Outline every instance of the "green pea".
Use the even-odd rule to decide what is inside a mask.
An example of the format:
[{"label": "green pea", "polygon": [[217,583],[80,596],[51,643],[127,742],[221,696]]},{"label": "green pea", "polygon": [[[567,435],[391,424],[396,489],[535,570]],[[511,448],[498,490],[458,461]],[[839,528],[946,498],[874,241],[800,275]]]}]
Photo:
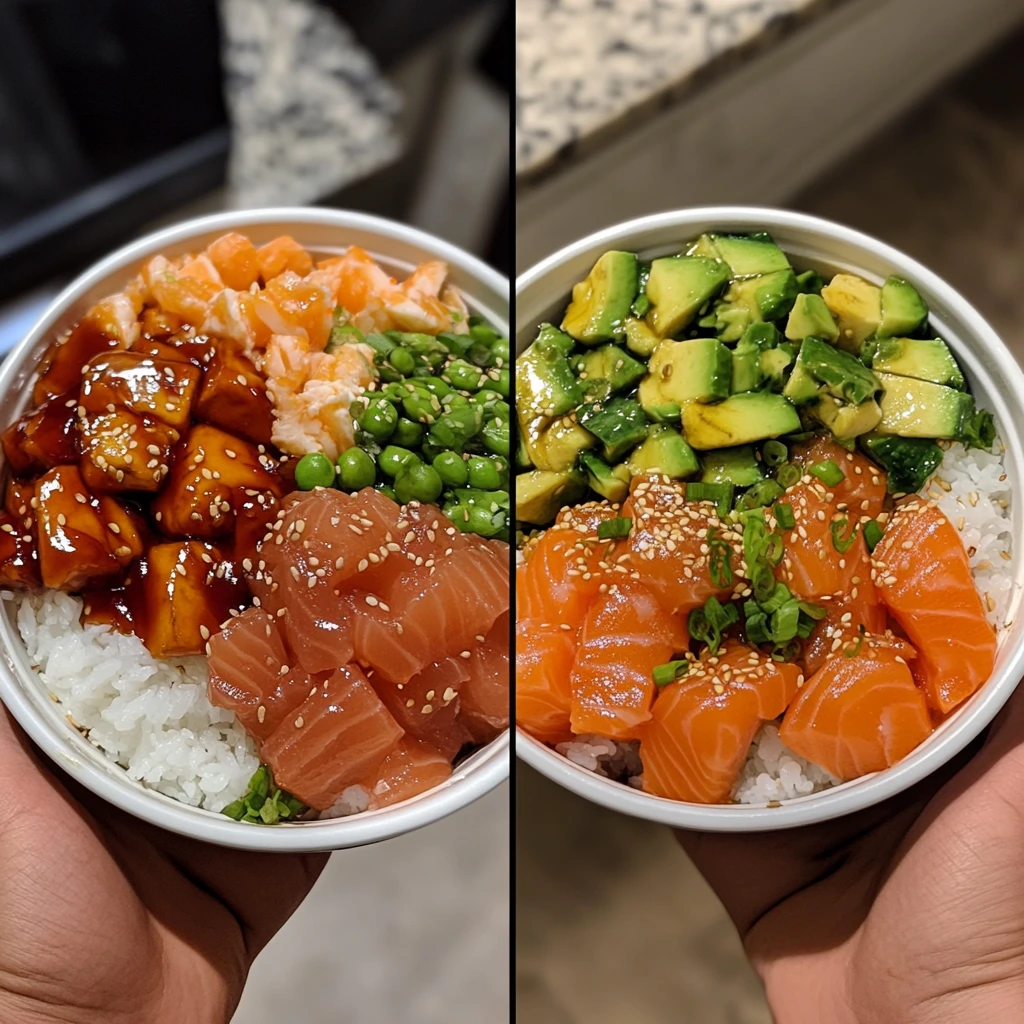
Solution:
[{"label": "green pea", "polygon": [[375,490],[384,495],[392,500],[397,501],[397,496],[394,487],[386,483],[380,483],[375,485]]},{"label": "green pea", "polygon": [[415,422],[423,424],[432,424],[437,419],[441,412],[441,403],[435,395],[425,395],[415,390],[403,399],[403,409],[407,417]]},{"label": "green pea", "polygon": [[426,376],[417,379],[417,384],[438,397],[441,398],[452,393],[452,388],[445,381],[438,377],[434,376]]},{"label": "green pea", "polygon": [[481,388],[508,397],[510,386],[510,372],[508,366],[504,366],[499,369],[489,371],[482,381]]},{"label": "green pea", "polygon": [[509,340],[506,338],[499,338],[491,347],[491,353],[495,360],[496,365],[504,365],[508,363],[510,356]]},{"label": "green pea", "polygon": [[435,469],[418,461],[405,464],[395,479],[395,490],[398,500],[404,504],[414,500],[425,503],[435,502],[443,490],[442,479]]},{"label": "green pea", "polygon": [[483,344],[489,348],[501,337],[495,329],[485,322],[479,321],[471,322],[470,330],[469,332],[474,341]]},{"label": "green pea", "polygon": [[404,375],[411,374],[415,367],[415,359],[411,352],[401,347],[396,347],[389,352],[388,360],[395,370]]},{"label": "green pea", "polygon": [[437,455],[432,461],[432,465],[445,485],[456,487],[465,486],[469,479],[467,463],[461,456],[454,452],[444,451]]},{"label": "green pea", "polygon": [[405,417],[400,417],[398,421],[391,439],[395,445],[411,449],[418,446],[421,442],[425,432],[423,426]]},{"label": "green pea", "polygon": [[379,441],[385,440],[392,435],[399,418],[398,413],[393,404],[385,398],[372,398],[366,408],[356,421],[362,430]]},{"label": "green pea", "polygon": [[338,464],[339,478],[342,488],[348,491],[356,491],[374,484],[376,469],[372,458],[363,450],[359,448],[350,448],[339,457]]},{"label": "green pea", "polygon": [[333,485],[335,476],[334,467],[331,462],[325,455],[318,453],[312,453],[302,456],[295,468],[295,482],[299,489],[306,491],[319,487],[329,487]]},{"label": "green pea", "polygon": [[471,391],[476,391],[480,388],[485,376],[479,368],[464,360],[459,359],[452,362],[447,368],[446,372],[452,386],[460,390]]},{"label": "green pea", "polygon": [[468,479],[470,487],[486,490],[495,490],[501,486],[501,475],[498,468],[491,459],[481,456],[471,456],[466,462],[468,473]]},{"label": "green pea", "polygon": [[506,527],[507,515],[505,511],[500,509],[496,512],[492,512],[488,507],[458,503],[446,505],[444,512],[447,516],[461,532],[475,533],[484,537],[493,537],[497,535]]},{"label": "green pea", "polygon": [[482,439],[487,448],[496,454],[507,457],[510,453],[510,443],[508,421],[496,418],[485,424],[481,432]]},{"label": "green pea", "polygon": [[406,464],[414,460],[419,461],[413,451],[393,445],[388,445],[380,455],[378,463],[381,472],[390,477],[395,478]]}]

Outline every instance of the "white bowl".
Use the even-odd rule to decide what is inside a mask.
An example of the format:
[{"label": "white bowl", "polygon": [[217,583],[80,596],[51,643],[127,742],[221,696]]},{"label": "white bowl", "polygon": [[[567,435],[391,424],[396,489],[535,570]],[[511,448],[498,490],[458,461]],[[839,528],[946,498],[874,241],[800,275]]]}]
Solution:
[{"label": "white bowl", "polygon": [[[83,738],[49,696],[29,662],[7,601],[0,613],[0,698],[36,744],[68,774],[99,796],[142,819],[181,834],[232,847],[279,852],[328,851],[378,842],[435,822],[487,793],[509,775],[509,731],[461,763],[446,783],[409,801],[345,818],[264,826],[237,822],[217,813],[194,808],[142,786]],[[144,237],[97,263],[68,286],[7,358],[0,370],[0,422],[5,428],[30,404],[31,386],[40,357],[55,335],[68,327],[98,299],[122,289],[146,257],[159,253],[171,255],[200,249],[227,230],[240,230],[259,244],[285,232],[316,253],[331,254],[358,243],[391,269],[407,274],[416,264],[429,259],[443,259],[451,267],[451,282],[460,288],[470,308],[504,330],[508,329],[509,281],[463,250],[423,232],[390,221],[358,213],[311,208],[274,208],[255,211],[237,211],[190,220]]]},{"label": "white bowl", "polygon": [[588,772],[518,729],[516,754],[541,773],[579,795],[611,809],[678,828],[728,832],[776,830],[831,819],[885,800],[924,778],[966,747],[991,721],[1018,684],[1024,658],[1024,620],[1017,616],[1024,576],[1024,559],[1020,550],[1024,487],[1024,375],[1002,341],[974,308],[948,284],[908,256],[871,237],[823,219],[789,211],[737,206],[723,206],[673,211],[632,220],[591,235],[555,253],[520,276],[516,283],[517,353],[532,341],[538,323],[561,317],[573,284],[584,278],[598,256],[609,248],[635,251],[646,259],[678,252],[683,244],[705,231],[767,231],[800,266],[831,274],[847,270],[879,283],[892,273],[912,281],[927,302],[936,332],[950,343],[979,403],[994,413],[1012,480],[1011,509],[1015,546],[1010,567],[1015,579],[1011,626],[1003,633],[994,671],[989,681],[907,757],[892,768],[772,808],[765,805],[700,805],[655,797]]}]

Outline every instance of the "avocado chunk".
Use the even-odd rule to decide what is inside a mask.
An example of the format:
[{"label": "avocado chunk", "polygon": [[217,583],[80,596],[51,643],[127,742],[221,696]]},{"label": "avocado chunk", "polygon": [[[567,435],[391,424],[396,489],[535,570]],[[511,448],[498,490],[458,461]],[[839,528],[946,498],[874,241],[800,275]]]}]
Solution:
[{"label": "avocado chunk", "polygon": [[612,467],[591,452],[583,452],[580,457],[580,465],[591,488],[607,500],[614,502],[623,502],[629,493],[630,474],[628,468],[622,464]]},{"label": "avocado chunk", "polygon": [[874,396],[881,386],[878,377],[856,357],[815,337],[809,337],[804,339],[797,357],[794,372],[795,377],[798,370],[803,369],[837,399],[856,405]]},{"label": "avocado chunk", "polygon": [[[698,338],[679,342],[663,341],[652,356],[648,366],[648,377],[641,385],[641,401],[644,406],[674,404],[681,405],[688,401],[713,402],[727,397],[730,392],[732,361],[730,350],[714,338]],[[652,378],[658,383],[656,392],[650,384],[645,388],[646,381]],[[652,398],[655,393],[658,400],[644,401]]]},{"label": "avocado chunk", "polygon": [[693,448],[705,450],[736,446],[796,432],[801,429],[800,418],[793,404],[782,396],[767,392],[754,392],[734,395],[715,406],[692,402],[683,405],[682,422],[685,437]]},{"label": "avocado chunk", "polygon": [[881,305],[882,317],[877,332],[879,338],[899,337],[917,331],[924,323],[928,315],[928,308],[921,296],[913,286],[904,280],[895,276],[890,276],[884,284],[881,291]]},{"label": "avocado chunk", "polygon": [[729,271],[724,264],[704,257],[676,256],[652,261],[646,292],[652,306],[647,315],[648,326],[661,338],[673,336],[687,326],[706,303],[716,296],[728,279]]},{"label": "avocado chunk", "polygon": [[959,390],[965,390],[965,380],[955,358],[944,341],[937,339],[924,340],[905,338],[887,338],[878,342],[872,361],[872,366],[876,371],[914,378],[944,385]]},{"label": "avocado chunk", "polygon": [[799,292],[793,270],[785,270],[757,277],[734,281],[715,307],[717,332],[723,341],[737,340],[749,324],[780,319],[789,313]]},{"label": "avocado chunk", "polygon": [[630,455],[627,465],[630,473],[634,476],[657,474],[668,476],[674,479],[682,479],[696,473],[699,468],[698,460],[692,448],[675,428],[663,424],[652,426],[645,441]]},{"label": "avocado chunk", "polygon": [[613,463],[620,461],[625,454],[647,437],[648,422],[643,410],[638,402],[632,399],[614,398],[605,402],[582,406],[577,413],[578,420],[604,444],[604,458]]},{"label": "avocado chunk", "polygon": [[572,466],[580,452],[595,445],[595,436],[578,424],[574,416],[570,414],[550,421],[534,421],[531,431],[524,432],[527,450],[534,466],[539,469],[551,471],[563,471]]},{"label": "avocado chunk", "polygon": [[934,383],[883,373],[879,375],[884,391],[879,403],[882,410],[882,419],[877,429],[880,434],[908,437],[943,438],[958,438],[974,413],[974,400],[965,393]]},{"label": "avocado chunk", "polygon": [[830,393],[822,393],[818,400],[811,408],[812,415],[832,432],[838,440],[848,440],[873,430],[878,426],[882,416],[881,408],[873,397],[857,405],[839,401]]},{"label": "avocado chunk", "polygon": [[638,291],[638,263],[636,254],[614,250],[606,252],[599,258],[586,278],[574,286],[571,301],[562,323],[562,329],[583,344],[594,344],[612,339],[621,333],[624,322],[630,314],[630,308]]},{"label": "avocado chunk", "polygon": [[825,284],[824,279],[816,272],[812,270],[808,270],[797,275],[797,283],[800,291],[806,293],[820,294]]},{"label": "avocado chunk", "polygon": [[733,279],[754,277],[791,269],[788,259],[768,234],[763,232],[749,235],[715,234],[702,236],[695,247],[704,250],[696,254],[707,255],[709,249],[729,266]]},{"label": "avocado chunk", "polygon": [[764,379],[764,375],[761,364],[761,349],[747,342],[742,338],[732,353],[732,393],[738,393],[754,391],[761,387]]},{"label": "avocado chunk", "polygon": [[515,384],[516,407],[521,420],[525,423],[541,416],[553,417],[567,413],[579,405],[583,397],[582,391],[570,367],[563,338],[572,346],[572,340],[547,323],[540,327],[538,337],[516,361]]},{"label": "avocado chunk", "polygon": [[838,338],[839,329],[821,296],[811,293],[802,293],[797,296],[788,319],[785,334],[788,339],[797,341],[810,336],[825,338],[833,342]]},{"label": "avocado chunk", "polygon": [[517,520],[537,525],[545,525],[554,519],[561,508],[578,503],[585,496],[586,487],[578,475],[569,471],[559,472],[534,470],[516,475],[515,495]]},{"label": "avocado chunk", "polygon": [[646,374],[646,367],[629,355],[618,345],[606,344],[583,354],[574,362],[587,402],[600,401],[613,393],[630,389]]},{"label": "avocado chunk", "polygon": [[648,326],[644,320],[632,317],[625,321],[624,326],[626,347],[632,352],[640,357],[647,358],[651,355],[661,340]]},{"label": "avocado chunk", "polygon": [[762,463],[757,459],[754,449],[751,445],[743,445],[736,447],[709,451],[701,457],[701,481],[709,483],[728,483],[740,488],[751,486],[763,479],[765,475]]},{"label": "avocado chunk", "polygon": [[819,382],[799,360],[799,355],[792,372],[782,391],[783,395],[796,405],[803,405],[817,401],[822,391],[822,386]]},{"label": "avocado chunk", "polygon": [[881,289],[860,277],[842,273],[834,276],[830,282],[822,289],[821,296],[837,322],[839,333],[837,344],[845,350],[858,354],[864,341],[876,333],[881,321]]},{"label": "avocado chunk", "polygon": [[516,431],[516,438],[517,442],[516,449],[516,464],[519,469],[531,468],[533,464],[525,441],[524,432],[520,429]]},{"label": "avocado chunk", "polygon": [[870,433],[861,437],[858,442],[863,451],[884,469],[888,476],[888,489],[893,493],[914,493],[919,492],[944,459],[942,449],[934,440],[922,438],[907,438]]},{"label": "avocado chunk", "polygon": [[793,347],[786,343],[781,343],[776,347],[761,352],[760,363],[765,382],[771,390],[782,392],[785,382],[785,372],[794,361],[795,357]]}]

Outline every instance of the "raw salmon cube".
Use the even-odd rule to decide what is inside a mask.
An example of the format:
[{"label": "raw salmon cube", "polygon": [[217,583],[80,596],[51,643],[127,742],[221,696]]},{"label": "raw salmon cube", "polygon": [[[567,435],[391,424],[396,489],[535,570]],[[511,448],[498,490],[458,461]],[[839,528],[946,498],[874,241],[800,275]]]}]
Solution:
[{"label": "raw salmon cube", "polygon": [[488,743],[508,727],[510,718],[509,683],[509,616],[507,612],[497,620],[483,643],[471,649],[471,657],[464,660],[469,677],[459,690],[460,709],[459,718],[474,743]]},{"label": "raw salmon cube", "polygon": [[206,369],[195,406],[196,418],[259,444],[270,444],[273,426],[273,410],[264,381],[250,361],[228,342],[220,341],[216,354]]},{"label": "raw salmon cube", "polygon": [[237,232],[230,232],[217,239],[208,246],[206,252],[218,272],[221,279],[227,287],[236,290],[245,290],[258,280],[261,270],[260,262],[257,250],[250,240]]},{"label": "raw salmon cube", "polygon": [[187,322],[197,324],[202,323],[215,296],[223,289],[223,285],[195,276],[183,276],[181,272],[168,270],[154,276],[150,288],[153,299],[168,312],[179,315]]},{"label": "raw salmon cube", "polygon": [[280,496],[281,490],[275,460],[248,442],[211,426],[199,424],[192,429],[186,442],[176,453],[169,479],[153,503],[152,511],[163,532],[171,536],[192,536],[210,538],[226,535],[233,530],[235,509],[244,501],[246,490],[265,491]]},{"label": "raw salmon cube", "polygon": [[121,408],[114,411],[86,415],[81,421],[83,455],[80,463],[85,481],[94,490],[117,491],[156,491],[169,470],[170,452],[179,439],[178,431],[152,418],[139,415]]},{"label": "raw salmon cube", "polygon": [[384,760],[373,778],[365,783],[370,795],[368,810],[391,805],[411,798],[438,786],[452,775],[451,762],[428,744],[409,737],[403,737],[399,744]]},{"label": "raw salmon cube", "polygon": [[24,526],[24,517],[15,516],[5,511],[0,514],[0,585],[13,588],[36,587],[40,582],[38,551],[32,530],[26,530]]},{"label": "raw salmon cube", "polygon": [[123,407],[137,414],[154,418],[181,432],[189,425],[192,405],[201,375],[196,367],[179,359],[167,360],[133,351],[100,356],[90,361],[83,375],[80,402],[88,414],[111,410],[110,406]]},{"label": "raw salmon cube", "polygon": [[334,299],[326,285],[305,279],[289,270],[271,281],[254,299],[255,312],[273,334],[307,337],[313,350],[322,352],[333,326]]},{"label": "raw salmon cube", "polygon": [[260,275],[265,283],[287,271],[291,271],[303,277],[313,269],[313,260],[305,249],[290,236],[281,236],[272,240],[257,250]]},{"label": "raw salmon cube", "polygon": [[2,434],[5,454],[13,470],[22,475],[42,471],[57,465],[75,462],[79,454],[79,437],[76,407],[78,403],[76,391],[50,399],[22,417]]}]

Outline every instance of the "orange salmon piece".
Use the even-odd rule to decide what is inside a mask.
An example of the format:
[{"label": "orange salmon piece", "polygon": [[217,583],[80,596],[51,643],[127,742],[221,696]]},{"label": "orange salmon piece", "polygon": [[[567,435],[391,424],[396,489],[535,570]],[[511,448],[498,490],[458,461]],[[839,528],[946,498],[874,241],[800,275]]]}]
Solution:
[{"label": "orange salmon piece", "polygon": [[865,516],[876,518],[883,510],[887,487],[886,472],[858,451],[849,451],[827,434],[818,434],[810,441],[793,447],[793,459],[806,468],[827,460],[833,461],[845,475],[843,481],[827,490],[834,496],[832,500],[839,511],[850,510],[856,517]]},{"label": "orange salmon piece", "polygon": [[687,676],[664,687],[654,703],[651,722],[644,728],[640,746],[644,791],[672,799],[705,804],[728,802],[758,728],[782,714],[797,693],[804,678],[796,664],[774,662],[770,657],[733,639],[725,643],[718,655],[691,662]]},{"label": "orange salmon piece", "polygon": [[933,730],[926,700],[916,683],[906,660],[914,654],[907,644],[890,636],[865,637],[829,656],[821,668],[807,682],[788,709],[780,729],[780,738],[790,749],[844,781],[890,767],[915,749]]},{"label": "orange salmon piece", "polygon": [[333,305],[328,290],[322,285],[304,280],[293,271],[286,271],[269,282],[260,294],[254,297],[255,312],[273,334],[306,336],[311,347],[315,351],[323,350],[333,325]]},{"label": "orange salmon piece", "polygon": [[230,232],[217,239],[208,246],[206,252],[226,287],[238,291],[248,290],[259,278],[261,270],[258,254],[254,245],[248,238],[236,232]]},{"label": "orange salmon piece", "polygon": [[300,276],[306,276],[313,268],[313,261],[308,252],[292,237],[287,235],[277,237],[259,248],[256,252],[260,276],[265,284],[286,271],[290,271]]},{"label": "orange salmon piece", "polygon": [[914,672],[932,707],[944,715],[971,696],[991,676],[996,652],[996,637],[973,579],[969,560],[956,528],[935,504],[916,497],[898,506],[891,514],[883,536],[873,555],[873,568],[880,597],[919,652]]},{"label": "orange salmon piece", "polygon": [[809,677],[819,670],[830,655],[859,636],[861,625],[869,634],[883,634],[886,629],[888,618],[885,606],[878,601],[869,602],[859,595],[868,593],[877,597],[874,586],[867,588],[858,588],[858,599],[837,599],[825,603],[826,615],[816,626],[810,637],[804,642],[801,660],[805,675]]},{"label": "orange salmon piece", "polygon": [[516,690],[515,712],[517,724],[543,743],[554,744],[572,739],[570,720],[572,697],[570,679],[575,659],[576,643],[571,633],[536,619],[519,619],[516,626],[516,650],[515,654]]},{"label": "orange salmon piece", "polygon": [[452,765],[442,754],[426,743],[407,736],[402,738],[397,747],[385,757],[374,777],[365,783],[370,795],[368,810],[391,805],[412,798],[441,784],[452,775]]}]

